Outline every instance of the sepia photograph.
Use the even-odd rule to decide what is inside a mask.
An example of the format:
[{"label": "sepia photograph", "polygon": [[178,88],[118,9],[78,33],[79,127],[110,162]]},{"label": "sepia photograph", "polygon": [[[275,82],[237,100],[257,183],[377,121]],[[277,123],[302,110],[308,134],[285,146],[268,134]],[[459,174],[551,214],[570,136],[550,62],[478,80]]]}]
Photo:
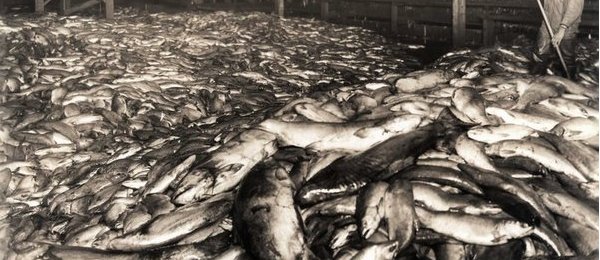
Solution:
[{"label": "sepia photograph", "polygon": [[599,224],[599,12],[599,0],[0,0],[0,260],[523,260],[600,260]]}]

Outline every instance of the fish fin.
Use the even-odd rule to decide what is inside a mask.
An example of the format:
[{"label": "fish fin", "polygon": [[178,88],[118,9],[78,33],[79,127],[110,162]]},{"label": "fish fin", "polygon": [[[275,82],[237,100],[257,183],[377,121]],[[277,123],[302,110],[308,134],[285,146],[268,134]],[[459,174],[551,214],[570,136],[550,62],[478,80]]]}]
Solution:
[{"label": "fish fin", "polygon": [[498,243],[509,240],[504,236],[498,236],[500,237],[496,237],[491,241],[494,243]]},{"label": "fish fin", "polygon": [[365,128],[362,128],[358,130],[353,134],[356,136],[362,138],[367,138],[371,136],[383,135],[385,131],[385,129],[381,127],[369,127]]}]

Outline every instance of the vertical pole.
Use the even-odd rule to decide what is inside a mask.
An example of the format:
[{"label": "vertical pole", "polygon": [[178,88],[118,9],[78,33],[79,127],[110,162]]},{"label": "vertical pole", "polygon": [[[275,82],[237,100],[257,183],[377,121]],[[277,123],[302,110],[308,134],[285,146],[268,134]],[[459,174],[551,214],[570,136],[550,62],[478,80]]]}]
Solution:
[{"label": "vertical pole", "polygon": [[43,13],[44,11],[44,0],[35,0],[35,12],[39,14]]},{"label": "vertical pole", "polygon": [[483,20],[483,45],[486,46],[490,46],[494,44],[495,40],[495,21],[492,19],[486,18],[484,19]]},{"label": "vertical pole", "polygon": [[105,2],[105,9],[106,19],[111,20],[114,18],[114,0],[104,0]]},{"label": "vertical pole", "polygon": [[284,17],[284,0],[275,0],[276,4],[276,12],[279,17]]},{"label": "vertical pole", "polygon": [[322,20],[327,20],[329,16],[329,1],[327,0],[322,0],[321,3],[321,16]]},{"label": "vertical pole", "polygon": [[460,47],[464,46],[465,41],[466,29],[466,0],[453,0],[453,5],[452,10],[453,16],[453,41],[454,47]]},{"label": "vertical pole", "polygon": [[394,0],[392,0],[391,13],[391,32],[393,33],[397,33],[398,31],[398,5],[396,1]]},{"label": "vertical pole", "polygon": [[60,3],[60,11],[62,15],[68,15],[68,10],[70,7],[70,0],[61,0]]}]

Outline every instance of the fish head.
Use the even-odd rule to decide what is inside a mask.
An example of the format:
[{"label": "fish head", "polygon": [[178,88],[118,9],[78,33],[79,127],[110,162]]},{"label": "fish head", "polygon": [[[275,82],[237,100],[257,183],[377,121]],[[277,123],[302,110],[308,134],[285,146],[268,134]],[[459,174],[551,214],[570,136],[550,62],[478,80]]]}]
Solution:
[{"label": "fish head", "polygon": [[414,127],[418,127],[424,124],[425,118],[419,115],[410,114],[404,115],[390,120],[384,123],[382,126],[386,131],[395,132],[404,131],[408,128]]},{"label": "fish head", "polygon": [[471,129],[468,132],[469,137],[472,136],[483,136],[488,135],[493,133],[492,129],[491,129],[488,127],[475,127]]},{"label": "fish head", "polygon": [[504,226],[506,233],[506,234],[512,238],[518,238],[526,236],[532,233],[533,233],[534,227],[526,223],[514,220],[506,221],[506,222]]},{"label": "fish head", "polygon": [[512,154],[508,155],[504,149],[501,149],[501,146],[496,143],[492,143],[494,144],[489,144],[484,146],[484,150],[485,154],[491,155],[508,156],[512,156]]}]

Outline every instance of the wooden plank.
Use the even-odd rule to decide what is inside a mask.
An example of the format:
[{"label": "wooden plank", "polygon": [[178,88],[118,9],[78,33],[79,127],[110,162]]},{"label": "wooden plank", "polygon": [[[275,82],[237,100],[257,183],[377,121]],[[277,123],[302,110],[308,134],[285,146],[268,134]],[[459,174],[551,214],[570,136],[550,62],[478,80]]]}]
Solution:
[{"label": "wooden plank", "polygon": [[328,19],[329,15],[329,1],[325,0],[322,0],[321,3],[321,19],[326,20]]},{"label": "wooden plank", "polygon": [[397,33],[398,31],[398,6],[396,2],[394,1],[391,6],[391,32],[393,33]]},{"label": "wooden plank", "polygon": [[43,13],[44,11],[44,0],[35,0],[35,12],[39,14]]},{"label": "wooden plank", "polygon": [[453,0],[452,14],[453,34],[453,45],[455,48],[464,46],[465,42],[466,28],[466,0]]},{"label": "wooden plank", "polygon": [[105,11],[106,19],[110,20],[114,19],[114,0],[104,0],[105,4]]}]

